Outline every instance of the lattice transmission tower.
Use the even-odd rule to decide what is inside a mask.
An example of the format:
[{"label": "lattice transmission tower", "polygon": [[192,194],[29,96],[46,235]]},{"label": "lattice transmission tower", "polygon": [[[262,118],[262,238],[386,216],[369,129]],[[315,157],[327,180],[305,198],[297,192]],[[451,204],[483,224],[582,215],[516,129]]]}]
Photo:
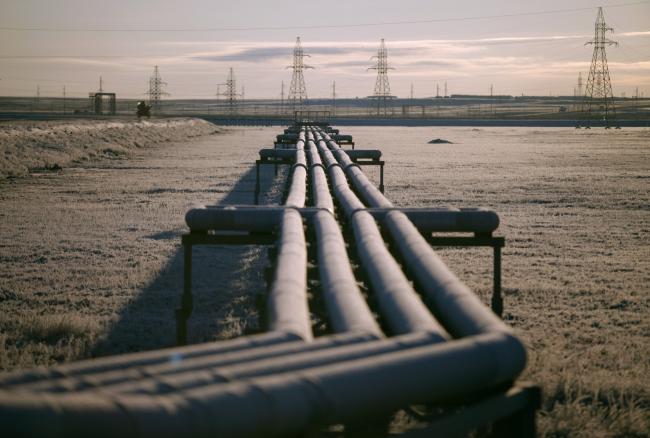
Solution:
[{"label": "lattice transmission tower", "polygon": [[373,95],[370,97],[376,100],[377,106],[377,115],[383,114],[387,116],[387,100],[393,98],[390,91],[390,87],[387,74],[388,70],[393,69],[388,63],[388,54],[384,39],[382,37],[377,55],[372,58],[377,60],[376,64],[367,70],[377,70],[377,76]]},{"label": "lattice transmission tower", "polygon": [[314,67],[304,64],[304,57],[309,57],[309,55],[305,54],[301,44],[300,37],[297,37],[295,46],[293,52],[293,65],[286,67],[292,69],[292,77],[287,100],[288,100],[293,111],[301,109],[303,104],[307,99],[307,94],[303,71]]},{"label": "lattice transmission tower", "polygon": [[602,116],[606,128],[610,128],[610,122],[615,120],[616,114],[610,76],[607,62],[606,47],[612,45],[618,46],[618,43],[607,38],[607,32],[613,32],[613,28],[607,27],[603,14],[602,7],[599,6],[595,24],[595,32],[594,39],[585,43],[585,45],[592,44],[594,48],[591,65],[586,85],[582,107],[582,111],[587,119],[586,126],[588,129],[591,119]]},{"label": "lattice transmission tower", "polygon": [[236,111],[237,100],[241,95],[237,93],[237,88],[236,79],[232,68],[230,68],[228,76],[224,84],[226,89],[222,94],[226,99],[228,106],[228,112],[234,114]]},{"label": "lattice transmission tower", "polygon": [[149,97],[149,103],[154,111],[159,111],[161,104],[161,99],[163,95],[169,95],[169,93],[165,92],[164,87],[168,84],[163,81],[160,75],[158,66],[155,66],[153,73],[149,80],[149,91],[146,93]]}]

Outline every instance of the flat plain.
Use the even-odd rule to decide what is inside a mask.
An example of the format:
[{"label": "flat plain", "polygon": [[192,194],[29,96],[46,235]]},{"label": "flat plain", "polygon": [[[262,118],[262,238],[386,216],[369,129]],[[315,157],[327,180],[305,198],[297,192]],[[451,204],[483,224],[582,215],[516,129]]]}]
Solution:
[{"label": "flat plain", "polygon": [[[381,148],[386,162],[386,196],[399,206],[487,207],[496,211],[502,220],[497,234],[507,237],[503,255],[504,317],[528,345],[529,363],[523,379],[541,384],[545,395],[539,421],[541,436],[647,436],[650,429],[649,341],[650,337],[650,186],[650,131],[644,129],[594,130],[515,128],[389,128],[349,127],[340,131],[354,136],[358,148]],[[0,369],[7,370],[67,361],[78,358],[169,346],[174,342],[173,310],[178,303],[182,285],[182,254],[180,246],[184,212],[193,205],[209,203],[249,204],[253,201],[254,163],[259,147],[268,147],[280,128],[244,128],[182,142],[172,142],[134,150],[119,156],[81,162],[56,172],[46,171],[0,182]],[[195,311],[190,321],[191,342],[228,338],[257,330],[256,293],[264,289],[265,252],[255,247],[225,248],[202,248],[196,258]],[[488,303],[491,291],[491,251],[487,249],[440,249],[440,253],[456,274]],[[263,173],[264,202],[278,202],[283,180],[267,170]],[[453,144],[426,144],[432,137],[450,140]],[[364,168],[377,181],[376,169]]]}]

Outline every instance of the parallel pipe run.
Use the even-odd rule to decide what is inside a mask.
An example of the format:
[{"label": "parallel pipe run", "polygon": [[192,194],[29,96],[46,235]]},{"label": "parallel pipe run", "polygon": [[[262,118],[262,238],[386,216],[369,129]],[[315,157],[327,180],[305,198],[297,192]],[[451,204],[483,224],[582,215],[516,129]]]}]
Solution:
[{"label": "parallel pipe run", "polygon": [[335,332],[364,332],[371,333],[378,337],[383,336],[358,286],[351,268],[342,234],[336,221],[332,215],[323,211],[316,214],[313,219],[313,224],[317,240],[319,272],[322,292],[326,305],[331,326]]},{"label": "parallel pipe run", "polygon": [[372,288],[374,295],[377,299],[383,315],[394,334],[401,334],[413,332],[424,331],[437,334],[437,341],[443,341],[449,338],[445,330],[433,317],[414,290],[385,245],[375,221],[368,213],[362,211],[354,215],[352,225],[358,254]]},{"label": "parallel pipe run", "polygon": [[0,387],[7,388],[13,386],[54,379],[73,377],[98,373],[123,372],[139,367],[145,367],[178,362],[213,355],[219,355],[247,351],[254,351],[258,348],[264,348],[285,343],[291,343],[301,339],[293,333],[271,332],[262,334],[238,338],[217,343],[209,343],[182,347],[178,347],[106,357],[99,360],[93,359],[74,362],[50,368],[39,368],[0,375]]},{"label": "parallel pipe run", "polygon": [[438,318],[454,337],[470,336],[490,332],[510,331],[508,327],[488,308],[453,274],[432,249],[428,243],[404,214],[398,211],[391,211],[385,217],[384,222],[408,269],[416,280]]},{"label": "parallel pipe run", "polygon": [[321,135],[327,145],[332,151],[338,162],[343,168],[346,174],[350,179],[354,188],[362,199],[368,206],[376,208],[391,208],[394,206],[367,177],[359,167],[350,158],[341,148],[340,146],[325,133],[321,133]]},{"label": "parallel pipe run", "polygon": [[436,334],[438,341],[446,340],[448,336],[445,331],[429,312],[409,283],[396,262],[392,257],[385,245],[375,221],[370,214],[358,210],[364,206],[350,189],[340,166],[329,166],[332,187],[339,202],[348,217],[352,219],[352,225],[354,232],[357,251],[384,317],[393,333],[400,334],[412,332],[425,331]]},{"label": "parallel pipe run", "polygon": [[346,217],[350,218],[354,212],[365,208],[364,204],[359,199],[350,188],[344,173],[340,166],[330,166],[328,169],[328,173],[330,178],[330,182],[335,196],[343,210]]},{"label": "parallel pipe run", "polygon": [[277,246],[278,250],[274,279],[268,296],[267,307],[269,322],[269,330],[293,333],[303,339],[308,341],[313,338],[307,301],[307,251],[302,219],[299,211],[288,209],[283,212],[280,238]]},{"label": "parallel pipe run", "polygon": [[[415,226],[411,223],[404,213],[397,211],[390,211],[383,217],[383,222],[390,232],[392,239],[405,261],[405,266],[416,279],[436,315],[450,333],[456,337],[468,336],[495,331],[508,331],[507,326],[470,291],[446,266],[434,252]],[[481,217],[480,224],[490,231],[498,225],[498,216],[478,211],[474,211],[471,219],[475,219],[477,215]],[[365,193],[371,183],[361,171],[352,180],[358,192]],[[378,190],[367,198],[372,207],[383,207],[388,201]],[[337,151],[341,149],[325,133],[324,137],[329,147]],[[354,218],[368,214],[364,211],[359,211]],[[471,226],[477,224],[470,219]],[[339,157],[344,159],[340,153]]]},{"label": "parallel pipe run", "polygon": [[257,361],[217,366],[205,366],[195,370],[173,372],[162,375],[143,376],[140,380],[102,386],[102,392],[117,394],[140,394],[159,395],[213,385],[217,385],[239,380],[269,375],[302,371],[307,369],[342,363],[372,356],[379,357],[384,354],[395,352],[428,345],[435,341],[428,333],[419,333],[397,337],[375,340],[329,348],[310,351],[298,351],[290,356],[270,357],[261,359]]},{"label": "parallel pipe run", "polygon": [[90,394],[68,394],[47,398],[32,393],[16,392],[0,392],[0,422],[10,436],[74,437],[87,436],[90,425],[94,436],[169,437],[188,435],[195,437],[231,436],[246,437],[297,435],[319,424],[345,423],[351,420],[387,413],[411,403],[435,403],[466,396],[510,381],[523,370],[525,358],[521,344],[513,337],[504,332],[468,338],[451,343],[429,345],[300,371],[238,381],[232,383],[195,388],[173,396]]},{"label": "parallel pipe run", "polygon": [[[67,377],[45,379],[21,384],[17,389],[24,391],[57,393],[75,391],[92,391],[109,388],[111,392],[134,392],[135,385],[139,385],[143,382],[160,381],[166,377],[197,372],[201,373],[214,369],[224,370],[237,366],[251,367],[271,359],[293,365],[295,355],[308,355],[328,350],[337,352],[340,347],[367,343],[378,339],[377,334],[357,332],[319,338],[310,343],[300,340],[266,345],[230,352],[221,352],[186,358],[180,355],[176,358],[172,356],[169,361],[153,365],[134,366],[127,371],[119,370],[80,374]],[[200,346],[208,352],[214,347],[214,343],[205,343]],[[167,392],[171,387],[162,385],[159,392]],[[394,337],[394,342],[404,347],[404,342]],[[406,340],[412,343],[417,338],[411,337]],[[420,337],[422,342],[426,342],[427,337]]]}]

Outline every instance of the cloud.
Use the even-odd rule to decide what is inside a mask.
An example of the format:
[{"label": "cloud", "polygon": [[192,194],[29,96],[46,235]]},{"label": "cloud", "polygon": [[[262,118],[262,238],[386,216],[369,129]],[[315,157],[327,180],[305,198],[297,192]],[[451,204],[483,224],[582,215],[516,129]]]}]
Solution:
[{"label": "cloud", "polygon": [[[292,52],[292,48],[284,45],[272,46],[266,45],[262,45],[258,47],[232,47],[226,52],[207,52],[189,55],[189,59],[198,61],[221,62],[251,62],[255,63],[262,62],[268,62],[272,60],[282,60],[287,62],[291,62]],[[306,56],[317,55],[343,55],[352,53],[348,47],[320,46],[310,47],[303,47]]]}]

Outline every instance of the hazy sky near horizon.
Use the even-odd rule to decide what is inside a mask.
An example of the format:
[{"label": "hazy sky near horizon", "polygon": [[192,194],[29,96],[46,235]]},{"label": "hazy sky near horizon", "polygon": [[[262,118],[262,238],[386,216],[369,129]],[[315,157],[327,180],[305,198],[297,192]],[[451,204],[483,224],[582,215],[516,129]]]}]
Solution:
[{"label": "hazy sky near horizon", "polygon": [[607,24],[616,31],[609,37],[621,43],[607,51],[615,95],[634,95],[636,86],[646,97],[650,96],[650,0],[576,0],[514,1],[458,0],[451,2],[404,0],[293,1],[137,0],[0,0],[0,96],[33,96],[39,84],[42,96],[60,96],[64,85],[69,96],[82,97],[97,89],[99,76],[103,76],[106,91],[115,91],[119,97],[143,97],[154,65],[158,65],[172,98],[214,98],[218,84],[225,81],[230,66],[234,69],[239,88],[245,86],[247,98],[279,98],[282,80],[288,90],[291,77],[290,65],[296,36],[300,36],[306,53],[312,55],[305,61],[316,68],[304,72],[309,97],[330,97],[332,81],[336,81],[337,97],[363,97],[373,93],[376,72],[369,70],[380,39],[385,37],[389,53],[391,90],[396,96],[407,97],[413,83],[415,97],[435,96],[436,84],[448,84],[449,93],[488,94],[491,83],[495,94],[572,95],[580,71],[586,81],[593,48],[583,44],[593,37],[597,6],[603,6]]}]

